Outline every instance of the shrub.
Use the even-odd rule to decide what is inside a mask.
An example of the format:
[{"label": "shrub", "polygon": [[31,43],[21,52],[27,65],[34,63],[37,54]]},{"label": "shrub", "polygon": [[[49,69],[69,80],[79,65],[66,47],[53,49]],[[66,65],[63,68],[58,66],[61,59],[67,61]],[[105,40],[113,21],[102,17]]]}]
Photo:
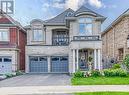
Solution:
[{"label": "shrub", "polygon": [[114,64],[112,68],[114,69],[118,69],[121,68],[120,64]]},{"label": "shrub", "polygon": [[22,75],[24,73],[21,71],[16,71],[16,75]]},{"label": "shrub", "polygon": [[126,77],[127,76],[127,72],[125,70],[121,69],[106,69],[102,72],[104,72],[104,76],[109,77],[117,76],[122,77]]},{"label": "shrub", "polygon": [[126,56],[123,61],[123,65],[124,63],[129,70],[129,54],[127,55]]},{"label": "shrub", "polygon": [[99,70],[94,70],[91,72],[91,76],[96,77],[102,76],[101,75],[101,74]]},{"label": "shrub", "polygon": [[74,73],[74,77],[77,78],[75,77],[80,78],[84,77],[84,72],[78,71]]},{"label": "shrub", "polygon": [[13,77],[13,74],[9,73],[8,73],[4,75],[8,78]]}]

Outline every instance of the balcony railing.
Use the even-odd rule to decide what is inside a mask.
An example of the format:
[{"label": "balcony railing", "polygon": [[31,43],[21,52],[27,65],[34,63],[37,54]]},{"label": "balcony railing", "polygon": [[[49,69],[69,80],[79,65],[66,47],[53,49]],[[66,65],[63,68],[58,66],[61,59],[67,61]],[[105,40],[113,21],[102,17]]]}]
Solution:
[{"label": "balcony railing", "polygon": [[52,41],[52,45],[60,46],[64,46],[69,44],[69,37],[53,37]]},{"label": "balcony railing", "polygon": [[96,41],[100,40],[100,36],[74,36],[73,39],[73,41]]}]

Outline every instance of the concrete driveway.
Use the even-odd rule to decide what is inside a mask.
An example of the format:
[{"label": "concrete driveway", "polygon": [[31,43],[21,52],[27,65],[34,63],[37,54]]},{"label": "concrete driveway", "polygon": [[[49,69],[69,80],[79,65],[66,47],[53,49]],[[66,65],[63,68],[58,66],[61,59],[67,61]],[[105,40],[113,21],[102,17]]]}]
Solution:
[{"label": "concrete driveway", "polygon": [[12,87],[27,86],[63,86],[70,85],[70,76],[66,74],[27,74],[23,75],[7,79],[6,80],[0,81],[0,87]]}]

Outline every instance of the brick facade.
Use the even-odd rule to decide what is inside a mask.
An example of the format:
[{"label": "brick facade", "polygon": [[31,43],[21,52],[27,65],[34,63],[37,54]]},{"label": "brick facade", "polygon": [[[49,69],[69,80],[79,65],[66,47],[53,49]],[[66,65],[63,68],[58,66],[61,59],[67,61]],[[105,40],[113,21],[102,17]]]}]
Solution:
[{"label": "brick facade", "polygon": [[[129,50],[127,46],[127,38],[129,34],[129,17],[127,16],[122,18],[118,21],[120,22],[118,22],[109,29],[104,33],[102,35],[102,39],[103,43],[102,48],[103,48],[102,53],[104,61],[106,59],[111,60],[109,59],[114,58],[118,61],[120,61],[126,56],[124,55],[129,54]],[[121,56],[123,58],[120,58],[120,50],[123,50],[123,52]]]}]

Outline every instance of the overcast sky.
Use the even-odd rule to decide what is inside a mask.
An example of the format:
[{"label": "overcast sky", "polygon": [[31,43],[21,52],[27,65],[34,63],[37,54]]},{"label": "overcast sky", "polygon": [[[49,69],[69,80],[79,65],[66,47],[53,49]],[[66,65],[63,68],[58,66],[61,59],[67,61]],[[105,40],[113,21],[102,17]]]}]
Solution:
[{"label": "overcast sky", "polygon": [[86,7],[91,9],[108,18],[107,19],[103,24],[102,26],[102,30],[106,28],[109,24],[121,14],[129,8],[129,0],[15,0],[15,13],[12,15],[11,16],[18,21],[24,26],[29,24],[29,22],[33,19],[40,19],[44,20],[49,19],[57,15],[65,10],[65,9],[70,8],[74,10],[77,10],[80,6],[85,5]]}]

